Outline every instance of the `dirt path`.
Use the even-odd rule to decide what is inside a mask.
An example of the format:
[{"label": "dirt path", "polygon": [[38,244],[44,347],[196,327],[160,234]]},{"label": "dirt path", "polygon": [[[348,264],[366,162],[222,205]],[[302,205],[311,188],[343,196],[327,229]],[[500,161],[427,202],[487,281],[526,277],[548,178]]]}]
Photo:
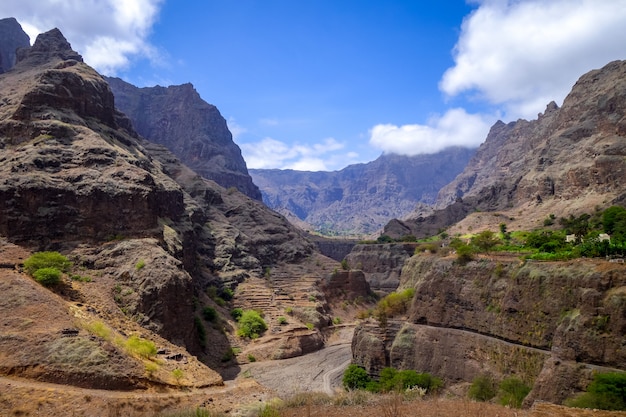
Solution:
[{"label": "dirt path", "polygon": [[242,365],[238,378],[251,378],[266,387],[274,391],[280,396],[287,396],[300,392],[324,392],[332,394],[341,387],[343,372],[352,359],[351,342],[354,326],[345,326],[333,337],[329,341],[326,348],[303,356],[275,361],[256,362]]}]

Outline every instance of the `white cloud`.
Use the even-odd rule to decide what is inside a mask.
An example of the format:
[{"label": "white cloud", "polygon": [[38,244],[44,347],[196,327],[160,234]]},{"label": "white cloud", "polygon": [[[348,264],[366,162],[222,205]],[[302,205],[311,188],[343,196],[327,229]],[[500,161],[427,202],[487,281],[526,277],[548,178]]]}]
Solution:
[{"label": "white cloud", "polygon": [[289,144],[269,137],[257,142],[240,144],[248,168],[257,169],[268,169],[272,168],[308,171],[325,171],[342,168],[351,163],[357,162],[358,155],[354,152],[341,152],[345,146],[333,138],[326,138],[322,142],[311,144]]},{"label": "white cloud", "polygon": [[394,153],[406,155],[429,154],[435,153],[452,146],[476,147],[483,142],[494,119],[485,116],[467,113],[464,109],[456,108],[448,111],[442,116],[431,118],[426,125],[417,124],[398,126],[390,124],[380,124],[373,127],[370,132],[370,144],[375,147],[387,153]]},{"label": "white cloud", "polygon": [[106,75],[115,75],[118,70],[128,67],[133,57],[144,57],[157,61],[158,51],[147,40],[153,25],[157,19],[161,4],[165,0],[3,0],[0,4],[0,16],[9,16],[17,18],[33,43],[38,33],[44,32],[56,27],[60,29],[76,51],[80,53],[87,63]]},{"label": "white cloud", "polygon": [[626,58],[624,48],[626,41],[626,0],[599,1],[595,0],[483,0],[478,2],[480,6],[464,20],[460,36],[454,51],[455,65],[444,74],[440,84],[441,90],[452,97],[467,92],[490,103],[503,106],[509,119],[523,118],[535,118],[548,102],[554,100],[560,103],[580,76],[592,69],[601,67],[612,60]]}]

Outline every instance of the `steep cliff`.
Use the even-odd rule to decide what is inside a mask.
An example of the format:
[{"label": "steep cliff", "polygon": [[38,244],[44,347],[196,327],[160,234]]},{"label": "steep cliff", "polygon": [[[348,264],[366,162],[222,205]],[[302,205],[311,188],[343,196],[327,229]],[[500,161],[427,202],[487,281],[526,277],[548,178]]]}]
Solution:
[{"label": "steep cliff", "polygon": [[251,176],[262,192],[264,201],[268,206],[290,218],[295,218],[309,225],[315,230],[324,233],[346,235],[366,235],[378,231],[386,222],[395,217],[402,217],[413,211],[418,203],[434,203],[437,192],[460,172],[474,153],[473,149],[454,147],[432,155],[405,156],[390,154],[383,155],[371,163],[351,165],[339,171],[329,172],[313,172],[286,170],[250,170]]},{"label": "steep cliff", "polygon": [[523,212],[523,221],[526,228],[539,226],[548,214],[557,213],[564,216],[592,211],[595,206],[607,207],[625,200],[623,179],[626,175],[626,115],[626,61],[616,61],[582,76],[573,87],[560,108],[554,103],[549,103],[545,111],[532,121],[520,120],[506,124],[500,121],[493,126],[486,139],[460,175],[440,190],[435,206],[438,210],[434,216],[413,214],[409,220],[388,226],[391,232],[402,229],[423,237],[425,225],[434,224],[439,227],[447,227],[476,210],[505,212],[520,221],[519,211]]},{"label": "steep cliff", "polygon": [[353,342],[353,359],[375,375],[386,366],[430,372],[443,378],[449,383],[470,382],[478,375],[490,375],[497,380],[513,374],[534,388],[527,401],[542,400],[558,403],[585,387],[593,370],[626,369],[626,276],[623,265],[604,261],[580,260],[565,262],[523,262],[511,257],[482,258],[462,266],[451,257],[423,254],[412,257],[402,271],[401,288],[415,288],[415,295],[405,320],[391,320],[383,330],[374,322],[363,324],[357,328]]},{"label": "steep cliff", "polygon": [[261,200],[261,194],[250,177],[240,149],[233,141],[225,120],[216,107],[204,101],[191,84],[184,84],[179,86],[138,88],[117,78],[106,78],[115,96],[115,105],[131,119],[137,132],[148,140],[163,145],[180,158],[182,162],[203,177],[214,181],[225,188],[234,187],[251,198]]}]

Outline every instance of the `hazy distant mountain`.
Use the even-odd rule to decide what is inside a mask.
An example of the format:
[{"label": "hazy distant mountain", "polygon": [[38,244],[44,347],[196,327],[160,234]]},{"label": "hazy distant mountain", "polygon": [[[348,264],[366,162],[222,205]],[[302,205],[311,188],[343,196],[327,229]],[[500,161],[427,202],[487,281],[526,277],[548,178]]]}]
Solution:
[{"label": "hazy distant mountain", "polygon": [[390,154],[383,155],[371,163],[351,165],[339,171],[329,172],[310,172],[306,171],[253,169],[248,171],[261,190],[264,202],[271,208],[292,219],[295,223],[308,224],[313,229],[325,233],[347,235],[369,234],[378,230],[392,218],[404,216],[413,211],[418,203],[434,204],[438,191],[461,172],[474,153],[474,149],[453,147],[432,155],[405,156]]},{"label": "hazy distant mountain", "polygon": [[[591,213],[598,207],[602,208],[626,202],[625,180],[626,171],[626,61],[614,61],[602,68],[583,75],[573,87],[560,109],[553,101],[535,121],[520,120],[506,124],[499,121],[492,127],[485,141],[460,175],[440,191],[435,208],[441,209],[432,216],[415,215],[410,221],[392,221],[385,230],[396,237],[405,234],[431,235],[441,228],[454,224],[474,212],[497,211],[508,219],[507,223],[523,225],[527,229],[540,226],[545,218],[551,214],[562,216],[584,212]],[[496,219],[495,231],[499,220],[493,216],[483,216],[483,224],[486,219]]]}]

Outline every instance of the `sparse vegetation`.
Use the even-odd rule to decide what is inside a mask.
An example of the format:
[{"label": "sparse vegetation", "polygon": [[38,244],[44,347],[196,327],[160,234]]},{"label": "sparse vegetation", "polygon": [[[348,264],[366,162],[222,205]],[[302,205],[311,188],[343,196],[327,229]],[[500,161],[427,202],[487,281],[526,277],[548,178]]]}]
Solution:
[{"label": "sparse vegetation", "polygon": [[235,308],[230,311],[230,313],[232,318],[236,320],[237,320],[241,317],[243,313],[243,309],[239,308]]},{"label": "sparse vegetation", "polygon": [[510,377],[503,380],[499,385],[499,391],[498,398],[501,405],[517,408],[520,408],[524,399],[532,389],[519,379],[514,377]]},{"label": "sparse vegetation", "polygon": [[183,377],[184,377],[184,373],[181,369],[177,368],[172,371],[172,375],[176,381],[177,385],[180,385],[180,383]]},{"label": "sparse vegetation", "polygon": [[288,323],[287,320],[284,316],[279,316],[281,317],[278,317],[277,321],[279,325],[286,325]]}]

